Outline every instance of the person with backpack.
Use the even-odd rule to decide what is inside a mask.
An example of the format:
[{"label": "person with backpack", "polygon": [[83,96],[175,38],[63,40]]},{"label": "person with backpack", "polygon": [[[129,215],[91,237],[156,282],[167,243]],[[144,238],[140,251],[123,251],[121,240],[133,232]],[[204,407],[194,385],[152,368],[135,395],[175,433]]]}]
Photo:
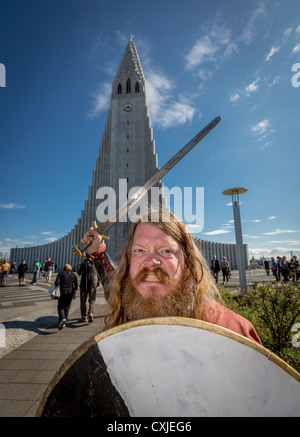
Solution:
[{"label": "person with backpack", "polygon": [[58,330],[60,330],[64,328],[68,319],[68,316],[72,301],[76,298],[76,294],[78,286],[77,278],[76,274],[72,270],[72,266],[66,263],[63,268],[63,271],[59,272],[57,276],[55,282],[55,287],[60,286],[60,295],[58,299],[58,307],[57,307],[59,319]]},{"label": "person with backpack", "polygon": [[[99,284],[99,278],[93,262],[88,254],[87,254],[84,260],[80,266],[77,272],[80,277],[81,275],[80,290],[80,298],[81,320],[83,322],[89,321],[89,323],[93,322],[94,314],[95,310],[96,294],[96,289]],[[88,298],[89,307],[87,312],[87,300]]]}]

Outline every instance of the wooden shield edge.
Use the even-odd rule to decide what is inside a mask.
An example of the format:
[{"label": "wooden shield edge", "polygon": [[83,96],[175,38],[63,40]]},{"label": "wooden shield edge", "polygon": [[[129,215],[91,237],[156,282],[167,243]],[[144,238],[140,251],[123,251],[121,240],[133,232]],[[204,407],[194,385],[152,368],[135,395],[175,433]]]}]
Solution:
[{"label": "wooden shield edge", "polygon": [[180,317],[157,317],[153,318],[150,318],[138,320],[126,323],[102,332],[92,337],[81,345],[73,352],[70,355],[61,366],[50,382],[46,390],[43,395],[36,413],[34,417],[41,417],[48,398],[50,394],[56,385],[73,364],[94,344],[110,336],[129,329],[136,327],[148,325],[178,325],[197,328],[209,331],[227,337],[251,348],[260,353],[279,367],[300,383],[300,374],[293,368],[272,352],[255,341],[234,332],[226,328],[207,322],[195,319]]}]

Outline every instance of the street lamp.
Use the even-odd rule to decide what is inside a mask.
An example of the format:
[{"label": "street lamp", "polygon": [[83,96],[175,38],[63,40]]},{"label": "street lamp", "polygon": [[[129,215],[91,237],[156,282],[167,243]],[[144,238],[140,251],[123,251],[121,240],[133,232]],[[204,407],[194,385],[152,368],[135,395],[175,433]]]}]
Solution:
[{"label": "street lamp", "polygon": [[239,187],[240,188],[233,188],[223,191],[222,195],[228,195],[232,196],[233,211],[235,228],[236,242],[236,251],[238,263],[240,286],[242,292],[247,292],[247,286],[245,264],[245,260],[243,243],[240,213],[239,202],[239,195],[247,192],[248,190],[247,188],[243,188]]}]

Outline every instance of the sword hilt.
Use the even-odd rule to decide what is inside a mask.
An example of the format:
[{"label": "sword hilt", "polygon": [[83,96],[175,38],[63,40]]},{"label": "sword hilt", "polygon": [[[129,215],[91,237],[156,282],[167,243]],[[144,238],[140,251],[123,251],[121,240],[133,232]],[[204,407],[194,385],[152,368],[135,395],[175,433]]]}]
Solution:
[{"label": "sword hilt", "polygon": [[[76,245],[72,246],[73,253],[77,256],[82,257],[84,256],[84,254],[88,248],[89,247],[91,246],[92,242],[92,240],[90,243],[83,245]],[[93,228],[98,231],[99,235],[101,236],[103,240],[109,240],[109,237],[106,236],[101,234],[98,228],[96,221],[93,221]],[[93,235],[88,235],[89,237],[93,237]]]}]

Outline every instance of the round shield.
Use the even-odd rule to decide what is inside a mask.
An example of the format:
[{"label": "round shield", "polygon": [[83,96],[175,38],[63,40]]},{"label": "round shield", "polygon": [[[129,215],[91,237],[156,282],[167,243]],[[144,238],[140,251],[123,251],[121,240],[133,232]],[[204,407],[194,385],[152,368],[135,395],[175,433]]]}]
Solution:
[{"label": "round shield", "polygon": [[213,324],[193,319],[169,317],[139,320],[122,325],[99,334],[82,345],[67,359],[50,384],[44,395],[37,412],[37,416],[50,417],[92,417],[155,417],[248,416],[300,416],[300,375],[283,361],[259,344],[238,334]]}]

